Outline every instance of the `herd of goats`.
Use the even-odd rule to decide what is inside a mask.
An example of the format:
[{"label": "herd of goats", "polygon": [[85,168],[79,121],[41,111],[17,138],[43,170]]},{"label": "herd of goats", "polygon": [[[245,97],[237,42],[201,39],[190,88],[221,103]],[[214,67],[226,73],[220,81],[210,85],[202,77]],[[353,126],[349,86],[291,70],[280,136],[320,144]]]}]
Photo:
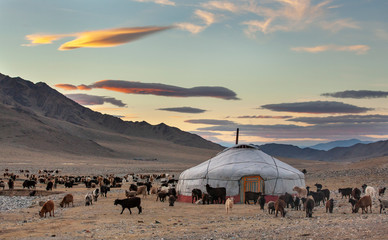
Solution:
[{"label": "herd of goats", "polygon": [[[173,206],[178,197],[175,188],[176,181],[174,175],[164,174],[128,174],[122,177],[111,175],[105,177],[101,176],[59,176],[59,170],[39,170],[37,174],[32,174],[27,170],[19,170],[19,173],[24,175],[23,188],[32,189],[28,194],[34,197],[37,193],[36,187],[37,183],[46,184],[46,190],[50,191],[57,187],[59,184],[63,184],[65,188],[72,188],[74,185],[85,184],[85,188],[95,189],[85,195],[85,206],[91,205],[98,200],[99,196],[107,197],[107,193],[112,188],[121,188],[124,183],[130,183],[129,189],[125,191],[126,198],[122,199],[116,199],[113,205],[122,205],[121,215],[127,207],[131,215],[131,208],[138,208],[138,213],[142,213],[141,198],[137,195],[147,196],[145,195],[156,194],[156,201],[164,202],[168,196],[169,206]],[[263,211],[266,203],[269,214],[274,214],[276,218],[279,213],[283,218],[286,214],[286,208],[290,207],[296,210],[304,210],[306,213],[306,217],[312,217],[313,210],[315,206],[319,206],[322,202],[326,209],[326,212],[332,213],[334,206],[334,199],[329,197],[331,192],[329,189],[322,189],[322,184],[315,184],[317,191],[310,191],[310,187],[304,187],[294,186],[293,191],[297,193],[293,195],[286,193],[278,197],[277,201],[268,201],[268,197],[260,192],[245,192],[245,204],[250,204],[250,202],[258,203]],[[352,206],[352,212],[357,213],[361,207],[363,213],[368,213],[368,207],[372,213],[372,204],[374,199],[378,199],[380,206],[380,213],[388,207],[388,200],[383,200],[379,198],[384,195],[386,188],[374,188],[365,184],[360,188],[341,188],[337,190],[343,197],[348,198]],[[192,203],[201,204],[225,204],[226,214],[231,210],[235,201],[233,197],[226,198],[226,189],[222,187],[214,188],[207,184],[205,193],[198,189],[192,189]],[[19,176],[5,169],[4,178],[0,179],[0,187],[4,190],[7,185],[10,190],[14,189],[15,181],[23,181]],[[41,217],[45,217],[48,212],[50,216],[54,216],[54,202],[51,200],[41,203],[42,209],[38,212]],[[65,207],[70,205],[74,206],[74,198],[72,194],[66,194],[60,203],[60,207]],[[160,183],[157,188],[151,184]]]}]

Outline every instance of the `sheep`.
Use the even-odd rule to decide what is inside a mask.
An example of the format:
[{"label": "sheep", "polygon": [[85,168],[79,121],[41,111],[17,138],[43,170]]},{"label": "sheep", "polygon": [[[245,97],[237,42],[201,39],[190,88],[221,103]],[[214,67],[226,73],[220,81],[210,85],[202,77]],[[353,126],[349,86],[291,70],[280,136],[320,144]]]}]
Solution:
[{"label": "sheep", "polygon": [[359,200],[361,197],[360,198],[361,194],[361,190],[357,188],[354,188],[352,191],[351,195],[354,199]]},{"label": "sheep", "polygon": [[268,212],[269,214],[273,214],[275,211],[275,202],[273,201],[269,201],[268,204]]},{"label": "sheep", "polygon": [[118,205],[118,204],[122,206],[122,210],[120,214],[122,214],[126,207],[129,211],[131,215],[132,213],[130,208],[132,208],[137,207],[139,212],[138,213],[139,215],[142,211],[142,207],[140,206],[141,202],[141,199],[138,197],[133,197],[131,198],[121,199],[117,199],[114,201],[114,205]]},{"label": "sheep", "polygon": [[313,199],[308,197],[306,200],[305,205],[304,203],[304,207],[306,212],[306,217],[312,218],[310,217],[312,217],[313,209],[315,205],[315,204]]},{"label": "sheep", "polygon": [[284,208],[286,207],[286,202],[283,200],[279,198],[275,203],[274,205],[275,209],[275,217],[279,216],[278,215],[278,212],[280,212],[282,217],[285,217],[286,213],[286,212]]},{"label": "sheep", "polygon": [[73,200],[73,196],[72,194],[69,194],[65,195],[63,199],[60,203],[60,206],[63,207],[67,205],[68,206],[70,205],[70,201],[72,203],[72,207],[74,207]]},{"label": "sheep", "polygon": [[370,186],[367,186],[365,189],[365,193],[366,197],[368,195],[372,197],[377,197],[377,191],[375,190],[376,189]]},{"label": "sheep", "polygon": [[137,192],[135,191],[131,191],[125,190],[125,194],[127,198],[134,197],[135,197]]},{"label": "sheep", "polygon": [[144,199],[145,197],[146,199],[147,191],[147,186],[143,185],[144,186],[139,186],[137,189],[137,195],[138,195],[142,194]]},{"label": "sheep", "polygon": [[42,208],[39,212],[40,217],[46,217],[46,213],[49,212],[51,218],[51,210],[53,213],[53,217],[55,217],[54,212],[54,202],[51,200],[49,200],[45,203],[44,204]]},{"label": "sheep", "polygon": [[345,195],[345,199],[347,195],[350,199],[350,196],[352,192],[352,188],[339,188],[338,192],[342,194],[342,199]]},{"label": "sheep", "polygon": [[168,192],[162,191],[161,191],[157,193],[157,196],[156,200],[157,202],[159,198],[160,202],[164,202],[167,196],[168,196]]},{"label": "sheep", "polygon": [[226,202],[226,188],[222,187],[217,188],[213,188],[208,184],[206,184],[206,190],[211,197],[213,204],[216,201],[221,204]]},{"label": "sheep", "polygon": [[265,195],[261,195],[258,200],[260,207],[260,209],[264,211],[264,207],[266,200],[265,199]]},{"label": "sheep", "polygon": [[202,191],[199,189],[193,189],[192,192],[192,203],[197,201],[202,198]]},{"label": "sheep", "polygon": [[96,203],[97,202],[99,194],[99,189],[97,188],[95,189],[94,189],[92,193],[93,199]]},{"label": "sheep", "polygon": [[295,186],[293,189],[293,191],[296,191],[299,198],[307,198],[307,189],[303,187]]},{"label": "sheep", "polygon": [[382,188],[379,188],[379,192],[378,190],[379,193],[379,196],[383,196],[385,192],[386,188],[386,187]]},{"label": "sheep", "polygon": [[176,202],[176,197],[174,195],[170,195],[168,200],[169,202],[169,206],[174,206],[175,200]]},{"label": "sheep", "polygon": [[371,214],[372,212],[372,203],[371,196],[369,195],[367,195],[363,197],[355,204],[354,210],[353,208],[353,213],[357,213],[360,207],[361,209],[362,207],[362,214],[363,214],[365,210],[365,213],[368,213],[368,209],[367,208],[369,205]]},{"label": "sheep", "polygon": [[385,208],[388,208],[388,200],[382,200],[378,199],[380,203],[380,213],[381,215],[383,209],[384,211],[385,213]]},{"label": "sheep", "polygon": [[232,197],[228,198],[225,202],[225,206],[226,212],[228,215],[229,211],[231,211],[233,207],[234,199],[235,198]]},{"label": "sheep", "polygon": [[92,194],[88,193],[85,195],[85,206],[87,206],[92,205],[93,199],[93,198]]},{"label": "sheep", "polygon": [[248,191],[244,193],[245,197],[245,204],[248,204],[246,203],[250,204],[249,201],[252,200],[254,201],[254,204],[256,204],[258,199],[261,195],[263,193],[259,192],[254,192]]},{"label": "sheep", "polygon": [[326,214],[329,210],[329,213],[333,213],[334,201],[335,200],[331,199],[327,201],[325,206],[326,208]]}]

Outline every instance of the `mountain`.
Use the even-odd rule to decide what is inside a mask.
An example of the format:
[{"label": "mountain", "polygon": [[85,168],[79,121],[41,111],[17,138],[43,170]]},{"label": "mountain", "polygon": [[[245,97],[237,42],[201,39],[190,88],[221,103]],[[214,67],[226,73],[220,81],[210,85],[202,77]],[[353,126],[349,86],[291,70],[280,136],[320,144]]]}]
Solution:
[{"label": "mountain", "polygon": [[327,151],[334,148],[339,147],[349,147],[359,143],[366,144],[372,143],[372,141],[363,141],[356,139],[350,139],[348,140],[344,140],[332,141],[330,142],[317,144],[309,147],[310,148],[318,150],[323,150]]},{"label": "mountain", "polygon": [[[224,149],[219,145],[206,140],[197,135],[182,131],[177,128],[168,126],[164,124],[152,125],[144,121],[140,122],[125,121],[113,116],[93,111],[69,99],[43,82],[33,83],[18,77],[14,78],[0,74],[0,143],[9,146],[36,151],[64,152],[74,154],[88,154],[100,156],[129,158],[140,154],[144,155],[148,152],[138,152],[142,144],[146,144],[149,149],[163,149],[180,152],[180,148],[184,149],[185,147],[201,149],[216,152]],[[120,150],[112,148],[112,141],[121,145]]]},{"label": "mountain", "polygon": [[384,140],[386,141],[381,141],[367,144],[363,144],[359,143],[349,147],[337,147],[332,149],[328,151],[312,149],[313,148],[300,148],[292,145],[278,144],[267,144],[259,146],[262,151],[270,155],[278,157],[283,157],[300,159],[309,160],[332,161],[354,161],[383,156],[388,156],[388,140]]}]

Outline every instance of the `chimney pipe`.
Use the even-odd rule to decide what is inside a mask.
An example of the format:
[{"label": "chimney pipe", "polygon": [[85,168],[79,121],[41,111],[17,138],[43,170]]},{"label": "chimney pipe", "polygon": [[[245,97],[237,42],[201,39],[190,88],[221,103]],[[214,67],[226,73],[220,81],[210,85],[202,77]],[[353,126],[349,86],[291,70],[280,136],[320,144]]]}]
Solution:
[{"label": "chimney pipe", "polygon": [[239,132],[239,128],[237,128],[236,135],[236,146],[238,144]]}]

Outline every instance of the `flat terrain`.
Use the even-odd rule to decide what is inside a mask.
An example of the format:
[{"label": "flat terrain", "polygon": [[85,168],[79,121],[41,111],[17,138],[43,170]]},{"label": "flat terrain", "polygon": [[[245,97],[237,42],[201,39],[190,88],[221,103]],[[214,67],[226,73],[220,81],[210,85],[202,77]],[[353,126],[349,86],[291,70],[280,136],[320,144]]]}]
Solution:
[{"label": "flat terrain", "polygon": [[[323,187],[331,190],[331,195],[335,202],[334,214],[327,214],[323,206],[317,206],[311,219],[305,217],[305,212],[288,209],[285,218],[268,214],[266,207],[264,212],[260,210],[258,205],[235,204],[230,214],[226,214],[224,205],[199,205],[177,202],[174,207],[169,207],[167,202],[155,202],[156,196],[152,195],[142,199],[143,212],[139,215],[137,208],[132,208],[132,215],[126,210],[120,215],[121,207],[113,204],[115,198],[125,198],[124,190],[128,188],[128,184],[119,189],[111,189],[107,198],[101,197],[91,206],[84,206],[84,195],[91,190],[80,185],[68,190],[61,185],[55,190],[63,193],[34,198],[31,207],[0,211],[0,239],[128,239],[276,239],[388,239],[388,215],[379,213],[378,202],[375,198],[372,214],[351,213],[351,205],[337,193],[339,187],[360,187],[364,183],[375,187],[388,186],[388,156],[354,163],[332,163],[309,161],[302,161],[294,159],[280,159],[299,169],[307,169],[306,184],[312,186],[316,183],[322,183]],[[198,161],[169,164],[165,163],[133,161],[115,159],[113,163],[106,159],[62,159],[53,157],[49,162],[48,155],[40,161],[33,156],[34,164],[25,160],[18,162],[15,158],[8,161],[2,160],[1,166],[15,172],[19,169],[29,169],[35,171],[40,168],[53,169],[61,168],[63,174],[103,174],[110,173],[123,174],[131,172],[140,173],[157,173],[168,172],[178,174],[183,170],[197,164]],[[56,205],[55,217],[40,218],[38,212],[41,208],[37,202],[53,199]],[[75,200],[75,207],[60,208],[58,204],[66,193],[73,193]],[[21,188],[22,181],[17,181],[16,188]],[[44,190],[45,185],[39,184],[37,189]]]}]

